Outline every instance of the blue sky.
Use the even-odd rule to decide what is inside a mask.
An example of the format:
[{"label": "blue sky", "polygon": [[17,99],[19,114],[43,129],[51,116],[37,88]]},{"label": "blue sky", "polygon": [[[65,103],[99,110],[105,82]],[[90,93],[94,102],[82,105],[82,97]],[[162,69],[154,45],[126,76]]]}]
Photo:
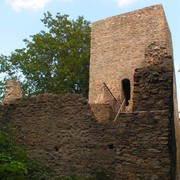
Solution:
[{"label": "blue sky", "polygon": [[180,68],[180,22],[178,18],[180,17],[180,0],[0,0],[0,20],[1,24],[0,33],[0,54],[9,55],[13,51],[18,48],[23,48],[24,44],[22,40],[29,37],[29,36],[37,33],[44,28],[42,22],[39,20],[43,18],[43,13],[50,11],[54,15],[58,12],[62,14],[69,14],[71,19],[76,19],[79,15],[83,15],[85,19],[92,22],[96,21],[115,15],[120,14],[153,5],[158,4],[162,4],[164,8],[171,32],[172,36],[174,51],[174,59],[176,75],[179,107],[180,107],[180,72],[177,73],[178,68]]}]

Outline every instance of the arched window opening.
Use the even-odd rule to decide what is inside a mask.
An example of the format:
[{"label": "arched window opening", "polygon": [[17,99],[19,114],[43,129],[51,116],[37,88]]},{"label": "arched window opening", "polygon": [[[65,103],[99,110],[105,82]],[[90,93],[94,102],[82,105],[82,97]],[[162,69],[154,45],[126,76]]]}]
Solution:
[{"label": "arched window opening", "polygon": [[125,100],[125,105],[128,106],[129,104],[129,102],[128,102],[130,99],[130,80],[129,79],[126,79],[122,80],[122,88]]}]

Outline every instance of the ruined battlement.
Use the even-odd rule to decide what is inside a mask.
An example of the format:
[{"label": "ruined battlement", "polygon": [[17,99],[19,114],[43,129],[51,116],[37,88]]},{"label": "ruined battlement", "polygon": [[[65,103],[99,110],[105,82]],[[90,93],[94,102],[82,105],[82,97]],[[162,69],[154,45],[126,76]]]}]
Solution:
[{"label": "ruined battlement", "polygon": [[15,99],[19,99],[22,98],[22,92],[20,83],[15,80],[10,80],[6,82],[6,91],[5,96],[3,100],[3,104],[9,103],[15,100]]},{"label": "ruined battlement", "polygon": [[174,131],[173,118],[169,110],[153,111],[142,111],[130,113],[122,113],[115,122],[111,120],[100,122],[96,120],[88,104],[81,95],[73,94],[61,94],[57,95],[51,94],[45,94],[34,97],[19,99],[0,107],[0,119],[2,122],[9,121],[14,127],[14,134],[19,144],[20,145],[29,149],[29,154],[31,158],[42,163],[43,166],[53,168],[54,171],[51,177],[56,178],[76,174],[85,177],[90,176],[97,171],[98,167],[103,167],[108,175],[117,180],[124,179],[130,180],[135,179],[151,179],[155,178],[160,180],[162,179],[167,180],[174,179],[176,172],[176,160]]}]

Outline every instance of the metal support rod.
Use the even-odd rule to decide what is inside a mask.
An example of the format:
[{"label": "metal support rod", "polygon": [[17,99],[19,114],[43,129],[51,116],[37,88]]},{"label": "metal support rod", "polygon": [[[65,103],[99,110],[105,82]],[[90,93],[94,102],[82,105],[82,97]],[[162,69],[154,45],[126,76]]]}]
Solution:
[{"label": "metal support rod", "polygon": [[121,105],[115,118],[114,121],[116,121],[119,115],[119,113],[120,113],[125,102],[125,99],[124,99]]},{"label": "metal support rod", "polygon": [[106,84],[107,83],[103,83],[104,86],[108,91],[112,97],[116,100],[116,99],[109,88]]}]

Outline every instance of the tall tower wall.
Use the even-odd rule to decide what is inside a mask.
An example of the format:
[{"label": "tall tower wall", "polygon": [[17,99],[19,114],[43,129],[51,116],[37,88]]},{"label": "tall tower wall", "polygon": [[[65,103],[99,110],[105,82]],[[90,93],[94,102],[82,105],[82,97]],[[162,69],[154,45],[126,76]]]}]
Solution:
[{"label": "tall tower wall", "polygon": [[103,83],[105,83],[116,98],[120,98],[122,102],[124,98],[122,80],[127,78],[130,82],[130,96],[129,100],[132,101],[133,97],[133,91],[134,87],[133,82],[133,78],[134,72],[136,68],[140,68],[146,65],[145,56],[145,49],[151,44],[155,42],[161,42],[164,44],[168,54],[172,54],[171,36],[169,30],[162,6],[160,5],[150,7],[146,8],[136,11],[108,18],[104,20],[99,21],[92,24],[92,31],[90,69],[89,101],[90,105],[91,104],[101,103],[98,98],[101,94]]}]

